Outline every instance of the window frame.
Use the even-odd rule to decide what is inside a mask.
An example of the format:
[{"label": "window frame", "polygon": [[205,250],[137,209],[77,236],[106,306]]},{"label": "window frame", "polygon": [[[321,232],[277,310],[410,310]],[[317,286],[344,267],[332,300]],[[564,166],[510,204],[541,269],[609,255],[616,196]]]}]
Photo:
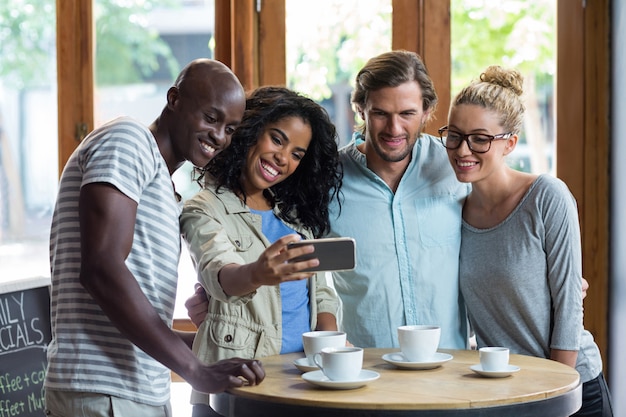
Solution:
[{"label": "window frame", "polygon": [[[608,329],[609,250],[610,144],[610,0],[573,3],[569,0],[557,0],[557,175],[566,182],[577,200],[581,221],[583,256],[583,274],[592,286],[585,303],[585,323],[596,339],[603,357],[607,359]],[[285,84],[285,0],[216,0],[216,58],[228,64],[240,78],[246,89],[268,84]],[[84,134],[94,129],[94,37],[92,1],[73,1],[57,0],[57,34],[59,173]],[[446,120],[450,97],[450,0],[392,0],[394,13],[392,23],[392,48],[413,50],[422,56],[434,81],[440,100],[434,120]],[[436,129],[433,123],[426,131]]]}]

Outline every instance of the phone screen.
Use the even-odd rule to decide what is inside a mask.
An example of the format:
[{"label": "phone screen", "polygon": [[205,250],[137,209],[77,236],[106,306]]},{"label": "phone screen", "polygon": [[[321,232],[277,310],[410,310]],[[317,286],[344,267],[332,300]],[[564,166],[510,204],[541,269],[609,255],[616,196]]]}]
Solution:
[{"label": "phone screen", "polygon": [[290,262],[296,262],[316,258],[320,261],[319,265],[313,268],[306,269],[303,271],[313,272],[330,271],[353,270],[356,266],[356,246],[354,238],[328,238],[324,239],[316,239],[293,242],[288,245],[290,248],[295,246],[312,245],[315,247],[315,252],[291,259]]}]

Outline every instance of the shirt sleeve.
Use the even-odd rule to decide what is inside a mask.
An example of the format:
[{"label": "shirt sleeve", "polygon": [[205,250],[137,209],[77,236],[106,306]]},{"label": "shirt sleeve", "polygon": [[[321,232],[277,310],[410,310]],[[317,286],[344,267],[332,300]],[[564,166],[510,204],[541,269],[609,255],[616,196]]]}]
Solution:
[{"label": "shirt sleeve", "polygon": [[235,252],[233,245],[220,221],[203,208],[204,204],[199,193],[194,199],[187,202],[184,207],[180,219],[182,235],[188,246],[190,255],[198,273],[198,279],[210,296],[222,302],[233,303],[245,303],[253,297],[256,292],[241,296],[230,296],[225,293],[218,280],[220,270],[227,264],[246,264],[245,260]]},{"label": "shirt sleeve", "polygon": [[158,169],[153,148],[150,142],[153,138],[146,128],[132,121],[123,121],[105,126],[82,151],[79,165],[83,172],[83,179],[81,187],[87,184],[100,182],[111,184],[124,194],[138,203],[147,183],[154,178]]},{"label": "shirt sleeve", "polygon": [[313,280],[315,288],[315,297],[317,309],[317,314],[322,313],[329,313],[337,317],[339,306],[338,297],[334,289],[327,284],[325,274],[323,273],[318,273],[313,276]]},{"label": "shirt sleeve", "polygon": [[553,306],[553,325],[550,349],[579,350],[583,325],[582,286],[582,260],[578,214],[575,200],[565,184],[561,180],[556,180],[546,187],[540,199],[541,209],[545,230],[545,247],[547,262],[548,285],[550,290]]}]

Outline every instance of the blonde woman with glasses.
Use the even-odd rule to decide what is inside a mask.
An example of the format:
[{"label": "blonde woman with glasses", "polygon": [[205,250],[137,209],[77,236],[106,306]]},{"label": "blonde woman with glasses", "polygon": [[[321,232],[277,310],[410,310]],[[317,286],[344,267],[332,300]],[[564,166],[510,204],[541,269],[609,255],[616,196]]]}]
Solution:
[{"label": "blonde woman with glasses", "polygon": [[548,175],[537,175],[516,171],[507,165],[505,159],[516,148],[524,116],[524,106],[521,99],[523,78],[518,71],[491,66],[474,82],[463,89],[452,102],[447,125],[439,130],[441,142],[447,150],[449,161],[459,181],[472,184],[472,190],[464,202],[460,259],[460,286],[476,336],[478,346],[506,346],[514,353],[553,359],[573,367],[580,373],[583,384],[583,404],[576,416],[613,416],[610,395],[603,376],[601,355],[590,333],[583,328],[582,283],[582,260],[578,216],[575,199],[561,180]]}]

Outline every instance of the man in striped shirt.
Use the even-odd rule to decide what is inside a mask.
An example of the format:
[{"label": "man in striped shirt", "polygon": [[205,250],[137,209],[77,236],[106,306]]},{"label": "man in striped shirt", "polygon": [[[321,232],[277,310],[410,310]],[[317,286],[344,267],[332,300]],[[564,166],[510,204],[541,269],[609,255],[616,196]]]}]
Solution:
[{"label": "man in striped shirt", "polygon": [[53,338],[48,350],[48,367],[45,383],[47,416],[104,415],[169,416],[170,369],[185,378],[195,389],[204,392],[218,392],[244,383],[255,384],[263,381],[264,371],[258,361],[238,359],[226,360],[210,365],[202,364],[190,350],[194,334],[171,330],[177,283],[177,269],[180,253],[179,217],[181,206],[170,176],[187,160],[201,168],[230,143],[231,135],[241,120],[245,106],[245,93],[235,75],[221,62],[200,58],[184,68],[167,94],[167,103],[159,117],[148,128],[127,117],[118,118],[93,131],[74,151],[63,170],[51,229],[50,254],[52,280],[51,309]]}]

